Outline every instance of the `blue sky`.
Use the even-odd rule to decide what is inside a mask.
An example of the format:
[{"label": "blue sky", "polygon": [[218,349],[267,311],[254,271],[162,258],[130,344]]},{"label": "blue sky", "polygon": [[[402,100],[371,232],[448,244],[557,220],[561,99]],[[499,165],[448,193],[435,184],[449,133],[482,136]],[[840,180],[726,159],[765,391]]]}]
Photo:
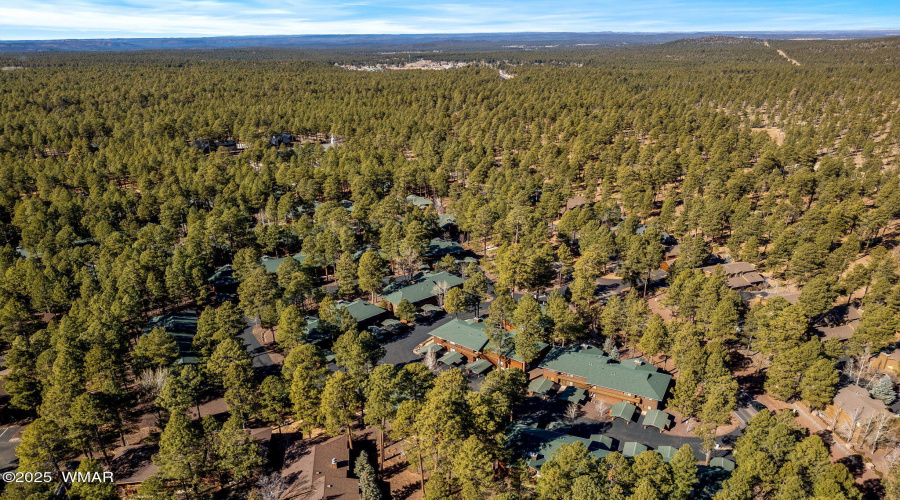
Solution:
[{"label": "blue sky", "polygon": [[900,0],[858,0],[854,1],[804,0],[715,1],[655,0],[574,0],[553,2],[530,0],[498,0],[479,2],[428,0],[413,1],[341,0],[330,2],[323,0],[2,0],[0,4],[0,40],[80,38],[218,36],[222,35],[440,33],[551,31],[646,31],[735,31],[881,29],[900,29]]}]

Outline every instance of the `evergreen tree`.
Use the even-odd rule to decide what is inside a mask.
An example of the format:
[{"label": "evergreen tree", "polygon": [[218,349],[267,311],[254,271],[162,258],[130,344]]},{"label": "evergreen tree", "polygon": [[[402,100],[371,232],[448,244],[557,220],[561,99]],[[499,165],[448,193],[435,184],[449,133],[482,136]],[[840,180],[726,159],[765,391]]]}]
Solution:
[{"label": "evergreen tree", "polygon": [[327,431],[333,435],[339,433],[342,428],[346,430],[351,448],[353,440],[352,435],[352,430],[355,414],[361,405],[361,400],[358,390],[357,382],[350,376],[343,372],[335,372],[328,378],[322,391],[319,412],[320,417]]},{"label": "evergreen tree", "polygon": [[362,451],[356,461],[354,469],[354,473],[359,480],[360,490],[360,496],[361,500],[381,500],[382,496],[377,481],[375,472],[369,461],[368,455],[366,451]]}]

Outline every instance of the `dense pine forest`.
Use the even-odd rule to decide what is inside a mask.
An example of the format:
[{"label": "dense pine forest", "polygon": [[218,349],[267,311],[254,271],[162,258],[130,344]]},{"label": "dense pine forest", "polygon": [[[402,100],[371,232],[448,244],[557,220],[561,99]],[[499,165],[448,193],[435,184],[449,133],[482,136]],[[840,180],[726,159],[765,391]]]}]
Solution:
[{"label": "dense pine forest", "polygon": [[[346,498],[504,499],[900,499],[900,422],[895,411],[900,300],[900,180],[898,176],[900,40],[798,41],[714,37],[638,47],[597,47],[463,53],[383,54],[268,49],[0,54],[0,345],[3,353],[0,425],[18,428],[4,471],[53,472],[50,483],[5,481],[2,499],[316,498],[316,486],[297,479],[335,438],[345,439],[352,465],[334,486]],[[599,350],[616,367],[642,363],[672,379],[659,403],[674,420],[662,435],[673,443],[634,453],[579,430],[601,421],[621,443],[607,403],[593,392],[571,404],[535,389],[551,367],[547,352]],[[484,329],[483,364],[457,367],[427,348],[445,325],[474,325]],[[542,457],[513,443],[514,430],[529,427],[563,443]],[[64,471],[114,472],[118,483],[62,481]],[[418,58],[467,64],[444,70],[387,69]],[[358,300],[385,310],[378,327],[350,314]],[[398,297],[427,279],[431,307]],[[841,399],[857,389],[876,411],[870,416]],[[754,408],[752,418],[741,420],[740,409]],[[435,251],[459,246],[458,256]],[[728,270],[742,262],[753,272]]]}]

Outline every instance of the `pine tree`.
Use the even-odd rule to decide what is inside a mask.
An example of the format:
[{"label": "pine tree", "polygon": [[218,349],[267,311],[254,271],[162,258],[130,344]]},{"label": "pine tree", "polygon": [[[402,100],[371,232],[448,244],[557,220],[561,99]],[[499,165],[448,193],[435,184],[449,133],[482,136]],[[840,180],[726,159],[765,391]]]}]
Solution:
[{"label": "pine tree", "polygon": [[216,466],[219,471],[227,472],[236,482],[241,482],[257,473],[263,465],[263,459],[259,443],[250,436],[250,432],[244,429],[244,422],[236,415],[232,415],[225,423],[222,429],[215,438]]},{"label": "pine tree", "polygon": [[199,446],[202,437],[185,415],[176,413],[171,416],[162,433],[160,439],[159,451],[153,458],[153,463],[159,467],[161,475],[166,478],[180,481],[184,487],[189,485],[196,490],[198,479],[202,472],[203,454]]},{"label": "pine tree", "polygon": [[449,290],[446,295],[444,302],[444,309],[447,314],[455,314],[458,319],[459,312],[465,311],[467,307],[467,297],[461,288],[456,287]]},{"label": "pine tree", "polygon": [[832,402],[835,394],[835,388],[840,376],[834,365],[834,361],[824,358],[820,358],[810,364],[808,368],[803,372],[800,390],[800,396],[811,408],[823,409]]},{"label": "pine tree", "polygon": [[381,500],[382,496],[376,477],[375,471],[369,461],[368,454],[366,451],[362,451],[356,461],[354,469],[354,473],[359,480],[360,492],[360,496],[361,500]]},{"label": "pine tree", "polygon": [[356,292],[357,286],[357,266],[350,255],[345,254],[337,260],[335,268],[335,278],[338,284],[338,295],[345,298],[352,296]]},{"label": "pine tree", "polygon": [[352,331],[343,334],[338,338],[333,347],[336,364],[346,369],[348,374],[358,380],[362,380],[366,373],[371,370],[384,355],[385,351],[378,341],[367,331],[358,332]]},{"label": "pine tree", "polygon": [[165,329],[156,327],[152,329],[148,334],[141,336],[134,348],[132,354],[132,359],[139,370],[162,367],[168,367],[174,362],[178,355],[178,346],[173,336],[167,333]]},{"label": "pine tree", "polygon": [[889,405],[897,398],[897,394],[894,388],[893,383],[888,375],[884,375],[876,380],[869,391],[873,398],[881,399],[884,403]]},{"label": "pine tree", "polygon": [[678,450],[669,462],[673,476],[673,489],[671,494],[672,500],[686,500],[691,497],[694,487],[698,480],[697,475],[697,460],[689,444],[685,444]]},{"label": "pine tree", "polygon": [[342,428],[346,430],[351,448],[353,440],[352,435],[352,429],[355,415],[361,404],[361,399],[358,391],[359,387],[356,380],[344,372],[334,372],[327,380],[321,394],[321,401],[319,409],[319,415],[327,431],[333,435],[339,433]]},{"label": "pine tree", "polygon": [[416,314],[416,309],[414,305],[404,298],[397,306],[395,312],[395,316],[408,324],[412,324],[415,320]]}]

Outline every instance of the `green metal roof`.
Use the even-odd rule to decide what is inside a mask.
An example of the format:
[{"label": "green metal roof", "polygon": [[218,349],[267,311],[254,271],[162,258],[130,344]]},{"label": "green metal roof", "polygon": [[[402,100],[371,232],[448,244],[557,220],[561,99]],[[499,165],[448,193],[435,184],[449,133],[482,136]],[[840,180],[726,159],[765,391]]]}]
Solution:
[{"label": "green metal roof", "polygon": [[480,375],[488,371],[493,365],[487,360],[483,359],[479,359],[466,365],[466,369]]},{"label": "green metal roof", "polygon": [[519,424],[513,424],[507,434],[507,447],[514,450],[523,455],[529,467],[538,471],[544,463],[552,457],[553,453],[565,444],[583,443],[588,450],[594,449],[589,454],[599,459],[611,453],[607,450],[601,449],[590,440],[570,435]]},{"label": "green metal roof", "polygon": [[163,328],[171,335],[183,334],[191,337],[197,333],[198,317],[196,311],[183,311],[185,312],[172,313],[164,315],[153,317],[143,329],[143,333],[148,333],[154,328]]},{"label": "green metal roof", "polygon": [[677,451],[677,449],[671,446],[660,446],[656,451],[660,454],[665,462],[669,462],[674,456]]},{"label": "green metal roof", "polygon": [[487,337],[484,331],[485,323],[466,321],[458,319],[453,319],[432,331],[431,335],[449,342],[469,349],[478,352],[484,348],[488,341]]},{"label": "green metal roof", "polygon": [[647,411],[647,412],[644,416],[642,424],[644,426],[652,426],[661,429],[665,429],[669,424],[671,416],[666,412],[656,409],[652,409]]},{"label": "green metal roof", "polygon": [[733,471],[735,467],[735,463],[731,460],[727,459],[723,457],[715,457],[710,460],[710,466],[717,467],[723,469],[727,471]]},{"label": "green metal roof", "polygon": [[614,404],[611,409],[611,416],[618,418],[622,418],[629,421],[633,419],[635,413],[639,410],[636,406],[627,402],[621,401]]},{"label": "green metal roof", "polygon": [[539,394],[546,394],[553,388],[554,382],[542,377],[540,377],[535,379],[529,384],[528,389],[531,392]]},{"label": "green metal roof", "polygon": [[434,343],[436,344],[431,344],[427,346],[422,349],[421,350],[422,353],[434,352],[438,352],[442,350],[442,346],[439,344]]},{"label": "green metal roof", "polygon": [[564,400],[574,403],[579,403],[586,397],[586,393],[583,389],[571,386],[565,388],[556,395],[557,399]]},{"label": "green metal roof", "polygon": [[341,303],[337,304],[337,308],[346,308],[355,321],[359,322],[367,320],[386,312],[385,310],[366,301],[362,300],[358,300],[348,303]]},{"label": "green metal roof", "polygon": [[432,304],[426,304],[422,306],[422,310],[428,312],[439,312],[443,311],[443,309],[439,307]]},{"label": "green metal roof", "polygon": [[427,257],[440,257],[446,255],[451,255],[465,252],[465,249],[458,243],[454,241],[446,241],[438,239],[432,239],[429,243],[428,248],[424,255]]},{"label": "green metal roof", "polygon": [[618,363],[605,356],[601,350],[595,347],[570,346],[572,347],[553,347],[539,366],[555,371],[585,378],[588,384],[600,387],[659,401],[663,400],[671,380],[670,375],[656,371],[656,368],[640,359],[628,360]]},{"label": "green metal roof", "polygon": [[[506,333],[509,347],[506,348],[502,354],[506,358],[519,362],[524,363],[524,360],[516,354],[515,348],[513,344],[513,340],[518,331],[516,330]],[[536,344],[538,352],[543,352],[550,345],[546,343],[538,341]],[[486,352],[496,353],[496,351],[489,345],[485,347]]]},{"label": "green metal roof", "polygon": [[464,359],[463,355],[457,352],[449,352],[437,360],[438,362],[450,365],[461,363]]},{"label": "green metal roof", "polygon": [[626,442],[623,446],[623,450],[622,455],[629,458],[635,457],[646,451],[648,451],[648,447],[642,444],[635,442]]},{"label": "green metal roof", "polygon": [[452,224],[456,224],[456,220],[455,215],[451,214],[447,214],[443,215],[438,215],[438,226],[442,228]]},{"label": "green metal roof", "polygon": [[427,198],[415,195],[408,195],[406,199],[407,202],[412,204],[420,208],[425,208],[429,206],[433,206],[434,202]]},{"label": "green metal roof", "polygon": [[607,450],[613,450],[613,446],[614,440],[610,437],[605,435],[599,434],[593,434],[590,439],[594,442],[597,443],[601,446]]},{"label": "green metal roof", "polygon": [[[261,263],[267,272],[272,273],[276,273],[278,268],[281,264],[287,257],[275,258],[270,257],[266,256],[262,256]],[[298,253],[292,256],[296,260],[301,264],[306,260],[307,256],[301,253]]]},{"label": "green metal roof", "polygon": [[440,273],[427,274],[417,283],[403,287],[382,297],[395,306],[405,299],[414,304],[436,296],[434,292],[435,285],[439,282],[446,282],[450,288],[464,284],[464,279],[449,273],[444,272]]}]

